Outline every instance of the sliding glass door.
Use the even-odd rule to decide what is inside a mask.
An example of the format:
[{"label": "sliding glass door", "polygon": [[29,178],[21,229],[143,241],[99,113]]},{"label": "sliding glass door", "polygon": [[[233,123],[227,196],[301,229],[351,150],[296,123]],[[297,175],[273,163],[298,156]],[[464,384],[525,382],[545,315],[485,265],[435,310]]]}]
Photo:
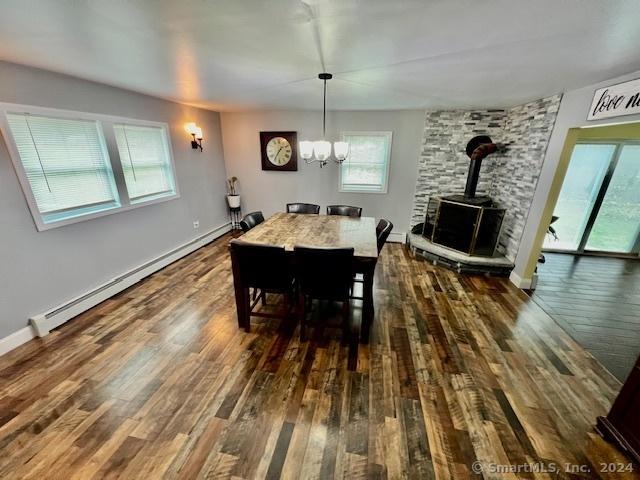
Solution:
[{"label": "sliding glass door", "polygon": [[640,224],[640,145],[623,145],[614,171],[586,244],[586,249],[599,251],[629,253],[636,251]]},{"label": "sliding glass door", "polygon": [[640,144],[629,142],[608,142],[606,143],[580,143],[575,145],[570,162],[554,213],[558,218],[553,224],[557,237],[546,236],[544,249],[577,252],[599,252],[629,254],[636,254],[640,248]]}]

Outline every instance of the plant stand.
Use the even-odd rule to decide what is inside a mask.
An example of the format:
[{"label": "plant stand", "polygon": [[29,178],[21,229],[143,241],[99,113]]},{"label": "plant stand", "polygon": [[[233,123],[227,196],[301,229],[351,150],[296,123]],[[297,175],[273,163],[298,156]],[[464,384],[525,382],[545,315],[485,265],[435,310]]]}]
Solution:
[{"label": "plant stand", "polygon": [[234,230],[241,230],[240,222],[242,218],[241,209],[241,207],[229,207],[230,216],[231,220],[231,229]]}]

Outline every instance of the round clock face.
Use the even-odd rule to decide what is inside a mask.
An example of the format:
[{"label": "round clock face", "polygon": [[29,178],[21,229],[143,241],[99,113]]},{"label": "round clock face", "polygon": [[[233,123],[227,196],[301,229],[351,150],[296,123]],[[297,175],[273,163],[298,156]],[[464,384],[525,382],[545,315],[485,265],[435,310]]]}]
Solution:
[{"label": "round clock face", "polygon": [[286,164],[290,161],[292,153],[292,148],[289,142],[284,137],[274,137],[267,143],[266,150],[266,154],[268,159],[273,165],[282,166]]}]

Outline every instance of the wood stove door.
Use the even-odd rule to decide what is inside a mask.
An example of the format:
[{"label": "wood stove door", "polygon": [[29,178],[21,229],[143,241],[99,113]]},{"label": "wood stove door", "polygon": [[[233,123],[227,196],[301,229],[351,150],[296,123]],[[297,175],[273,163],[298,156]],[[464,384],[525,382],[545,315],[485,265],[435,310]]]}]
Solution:
[{"label": "wood stove door", "polygon": [[436,223],[434,227],[432,242],[467,254],[471,254],[481,209],[474,206],[441,200]]}]

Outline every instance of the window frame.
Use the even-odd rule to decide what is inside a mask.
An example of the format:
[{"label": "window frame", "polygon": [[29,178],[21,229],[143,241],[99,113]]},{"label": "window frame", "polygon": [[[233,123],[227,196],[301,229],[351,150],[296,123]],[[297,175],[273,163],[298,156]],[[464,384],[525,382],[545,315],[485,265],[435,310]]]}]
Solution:
[{"label": "window frame", "polygon": [[346,142],[349,136],[373,136],[383,137],[387,140],[388,145],[384,171],[383,182],[380,189],[372,189],[365,186],[364,188],[353,187],[354,184],[349,184],[345,187],[342,180],[342,170],[344,163],[339,166],[339,192],[344,193],[377,194],[387,194],[389,182],[390,166],[392,154],[392,143],[393,131],[346,131],[341,133],[341,140]]},{"label": "window frame", "polygon": [[128,187],[126,185],[126,178],[123,173],[122,179],[124,183],[127,194],[127,199],[130,204],[135,205],[144,205],[159,199],[163,199],[167,197],[174,197],[177,192],[177,185],[171,145],[168,125],[159,123],[154,125],[152,122],[139,122],[135,123],[131,121],[125,122],[112,122],[111,127],[114,137],[115,144],[121,169],[123,164],[119,152],[115,131],[115,126],[123,126],[121,127],[134,126],[161,128],[162,139],[166,144],[166,151],[169,157],[168,167],[171,175],[170,182],[172,189],[136,197],[131,197]]},{"label": "window frame", "polygon": [[[0,129],[9,153],[16,174],[36,227],[38,231],[44,231],[138,208],[180,198],[180,194],[175,165],[169,125],[164,122],[160,122],[116,116],[28,105],[0,102]],[[99,136],[112,172],[117,191],[116,205],[105,209],[45,223],[44,217],[41,213],[34,195],[8,121],[7,113],[24,114],[29,114],[77,120],[86,120],[96,122]],[[169,157],[169,165],[173,179],[174,193],[168,195],[157,197],[141,202],[131,202],[126,185],[116,141],[114,124],[121,124],[142,126],[159,127],[163,129]],[[81,205],[77,210],[82,210]]]}]

